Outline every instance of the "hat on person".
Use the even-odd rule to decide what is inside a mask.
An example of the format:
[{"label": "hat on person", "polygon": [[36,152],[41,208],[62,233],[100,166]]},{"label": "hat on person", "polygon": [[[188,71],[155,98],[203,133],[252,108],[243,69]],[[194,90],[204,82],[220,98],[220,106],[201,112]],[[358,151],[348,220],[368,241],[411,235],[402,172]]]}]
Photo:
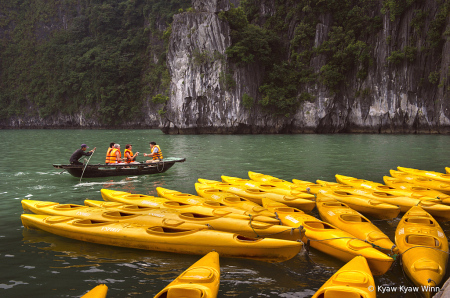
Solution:
[{"label": "hat on person", "polygon": [[86,144],[82,144],[81,147],[82,149],[84,147],[89,148]]}]

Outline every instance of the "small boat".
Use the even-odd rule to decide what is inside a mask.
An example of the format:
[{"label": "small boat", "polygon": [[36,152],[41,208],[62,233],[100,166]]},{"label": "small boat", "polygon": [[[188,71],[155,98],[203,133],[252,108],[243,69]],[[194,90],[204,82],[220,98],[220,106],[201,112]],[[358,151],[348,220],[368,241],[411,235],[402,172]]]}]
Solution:
[{"label": "small boat", "polygon": [[385,192],[397,196],[403,196],[415,198],[422,200],[427,200],[435,202],[440,204],[441,200],[434,197],[424,196],[423,194],[412,191],[384,185],[380,183],[377,183],[372,181],[359,179],[347,176],[340,175],[336,175],[336,180],[340,183],[344,184],[358,188],[362,188],[369,189],[375,191]]},{"label": "small boat", "polygon": [[312,247],[343,261],[347,262],[359,255],[365,256],[374,275],[381,275],[387,272],[393,263],[394,259],[374,248],[371,244],[356,238],[356,237],[329,224],[319,220],[312,216],[306,214],[300,210],[286,206],[286,205],[266,198],[262,198],[263,204],[267,209],[276,213],[284,225],[295,227],[302,227],[305,231],[305,235],[303,239],[303,243],[309,243]]},{"label": "small boat", "polygon": [[368,219],[345,204],[333,199],[325,198],[318,198],[316,202],[320,217],[326,222],[331,224],[336,227],[351,234],[357,238],[374,244],[376,248],[384,252],[389,251],[396,253],[398,250],[390,239]]},{"label": "small boat", "polygon": [[236,234],[219,231],[210,230],[180,229],[176,227],[170,228],[158,226],[145,226],[129,223],[105,221],[99,221],[62,216],[54,216],[30,214],[21,214],[23,227],[39,229],[60,236],[93,243],[123,247],[186,254],[199,254],[203,255],[214,250],[224,257],[246,258],[269,262],[283,262],[296,256],[303,246],[300,242],[269,238],[259,239],[251,238]]},{"label": "small boat", "polygon": [[154,298],[188,297],[216,298],[218,293],[220,282],[220,275],[219,254],[216,252],[210,252],[191,266],[155,296]]},{"label": "small boat", "polygon": [[126,192],[118,191],[107,189],[101,189],[102,198],[106,201],[118,202],[126,204],[136,205],[146,207],[154,207],[171,209],[184,212],[193,212],[210,216],[221,216],[244,220],[252,219],[256,221],[267,222],[273,224],[277,224],[280,222],[274,218],[258,215],[252,216],[244,210],[239,210],[234,208],[221,205],[219,203],[212,201],[206,201],[202,202],[200,199],[205,200],[200,197],[191,201],[189,201],[196,204],[190,204],[188,200],[183,201],[182,197],[178,197],[179,202],[160,197],[148,196],[140,194],[133,194]]},{"label": "small boat", "polygon": [[294,196],[290,196],[273,193],[262,190],[257,188],[253,188],[242,185],[233,184],[227,183],[223,183],[218,181],[203,179],[198,179],[199,182],[224,191],[232,193],[250,200],[258,204],[262,205],[262,198],[269,198],[276,201],[281,202],[291,207],[297,208],[305,212],[310,212],[314,209],[315,205],[315,201],[299,198]]},{"label": "small boat", "polygon": [[313,298],[376,298],[376,293],[375,282],[366,259],[362,256],[356,256],[333,275],[312,297]]},{"label": "small boat", "polygon": [[450,174],[448,173],[442,173],[438,172],[421,170],[417,169],[401,167],[397,167],[398,170],[407,173],[433,179],[444,182],[449,183],[450,183]]},{"label": "small boat", "polygon": [[439,191],[429,188],[415,185],[415,184],[408,182],[406,182],[400,179],[387,176],[384,176],[383,179],[386,185],[396,188],[413,192],[417,194],[422,195],[428,197],[433,197],[438,199],[442,201],[442,202],[446,201],[450,201],[450,196]]},{"label": "small boat", "polygon": [[331,198],[346,204],[351,208],[357,211],[372,217],[389,220],[397,217],[401,211],[401,207],[391,204],[385,203],[379,200],[369,198],[358,195],[353,194],[344,190],[344,189],[329,188],[323,187],[317,194],[318,198]]},{"label": "small boat", "polygon": [[450,195],[450,183],[448,183],[429,178],[419,176],[403,172],[402,171],[390,170],[390,175],[395,178],[397,178],[403,181],[415,184],[415,185],[427,188],[430,188],[439,191],[448,195]]},{"label": "small boat", "polygon": [[304,199],[315,200],[315,196],[312,194],[302,190],[298,188],[292,189],[287,189],[283,187],[278,187],[277,185],[271,184],[267,182],[259,182],[247,179],[243,179],[235,177],[221,176],[222,182],[226,183],[242,185],[247,187],[254,188],[269,192],[283,195],[292,196]]},{"label": "small boat", "polygon": [[397,227],[395,234],[395,242],[401,254],[403,269],[416,286],[420,287],[425,297],[432,297],[439,289],[438,287],[445,275],[449,251],[448,240],[444,232],[435,219],[428,213],[418,206],[410,209],[403,217]]},{"label": "small boat", "polygon": [[265,208],[249,200],[244,198],[209,186],[204,184],[199,183],[195,183],[195,187],[198,194],[202,197],[209,200],[213,200],[222,204],[229,206],[233,206],[245,210],[253,215],[259,215],[271,217],[275,217],[274,213],[269,211]]},{"label": "small boat", "polygon": [[272,224],[249,219],[246,220],[233,218],[218,214],[214,215],[207,215],[191,211],[186,211],[182,208],[178,209],[160,209],[148,208],[148,205],[133,205],[116,202],[107,202],[91,200],[84,200],[86,206],[105,208],[112,211],[116,211],[122,213],[140,214],[180,221],[187,223],[206,225],[214,230],[236,233],[247,237],[260,238],[268,237],[294,241],[302,239],[304,231],[302,230],[280,225],[276,224]]},{"label": "small boat", "polygon": [[97,286],[82,296],[81,298],[105,298],[107,294],[108,288],[106,285],[102,284]]},{"label": "small boat", "polygon": [[156,174],[165,172],[178,162],[184,162],[186,158],[168,158],[157,162],[151,163],[129,164],[122,164],[114,165],[110,164],[82,165],[67,165],[53,164],[53,167],[57,169],[64,169],[70,174],[75,177],[91,178],[117,176],[130,176],[143,175]]}]

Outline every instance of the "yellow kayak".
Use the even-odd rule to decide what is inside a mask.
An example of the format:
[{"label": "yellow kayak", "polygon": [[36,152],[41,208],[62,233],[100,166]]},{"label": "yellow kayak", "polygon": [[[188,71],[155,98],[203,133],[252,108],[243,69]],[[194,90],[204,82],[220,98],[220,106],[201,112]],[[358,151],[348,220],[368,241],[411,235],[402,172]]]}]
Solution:
[{"label": "yellow kayak", "polygon": [[450,167],[445,167],[445,170],[447,174],[450,174]]},{"label": "yellow kayak", "polygon": [[383,184],[374,182],[341,175],[336,175],[336,180],[341,183],[355,187],[359,188],[363,188],[370,189],[374,191],[386,192],[387,193],[398,196],[403,196],[415,198],[419,198],[422,200],[428,200],[433,201],[437,203],[441,203],[441,200],[433,197],[425,196],[422,194],[411,191],[384,185]]},{"label": "yellow kayak", "polygon": [[194,230],[153,226],[145,226],[129,223],[97,221],[63,216],[55,216],[28,214],[22,214],[21,219],[24,226],[28,228],[37,228],[64,237],[95,243],[115,246],[187,254],[205,254],[213,250],[225,257],[247,258],[270,262],[282,262],[290,259],[297,255],[303,246],[299,242],[268,238],[260,239],[251,238],[236,234],[211,230]]},{"label": "yellow kayak", "polygon": [[153,226],[174,227],[186,229],[207,229],[208,227],[203,223],[191,223],[178,219],[168,218],[148,215],[149,212],[159,212],[153,214],[163,214],[160,209],[145,208],[145,211],[141,209],[141,212],[127,212],[123,210],[119,211],[108,210],[100,207],[94,207],[72,204],[60,204],[55,202],[28,200],[22,200],[22,206],[24,210],[30,211],[36,214],[44,215],[61,216],[73,217],[83,219],[88,219],[98,221],[119,221],[123,223],[132,223],[149,226]]},{"label": "yellow kayak", "polygon": [[193,212],[176,211],[171,209],[153,209],[140,205],[130,205],[117,202],[107,202],[91,200],[84,200],[86,206],[99,207],[116,212],[123,213],[141,214],[156,217],[196,224],[208,225],[211,229],[233,233],[237,233],[244,236],[249,237],[261,238],[266,237],[295,241],[302,238],[304,231],[302,231],[285,226],[269,224],[269,223],[255,221],[246,219],[246,220],[237,219],[224,216],[210,216]]},{"label": "yellow kayak", "polygon": [[447,173],[445,174],[438,172],[431,171],[427,171],[409,168],[401,167],[397,167],[398,170],[407,173],[423,177],[429,178],[448,183],[450,183],[450,174]]},{"label": "yellow kayak", "polygon": [[346,204],[351,208],[366,215],[374,217],[381,219],[390,219],[395,218],[400,214],[401,208],[395,205],[384,203],[378,200],[368,198],[348,192],[343,189],[329,188],[324,187],[320,190],[318,194],[318,198],[331,198]]},{"label": "yellow kayak", "polygon": [[322,219],[326,222],[354,236],[359,239],[367,241],[375,245],[376,248],[385,252],[387,251],[398,252],[394,244],[382,231],[372,224],[370,220],[365,217],[345,204],[333,199],[319,197],[316,202],[317,208]]},{"label": "yellow kayak", "polygon": [[259,182],[247,179],[243,179],[234,177],[225,176],[221,176],[222,182],[226,183],[242,185],[247,187],[254,188],[269,192],[283,195],[287,196],[291,196],[304,199],[315,200],[315,196],[312,194],[302,190],[298,188],[288,189],[284,187],[279,187],[273,184],[266,182]]},{"label": "yellow kayak", "polygon": [[276,212],[284,225],[295,227],[303,227],[305,231],[303,242],[308,243],[314,248],[339,259],[345,262],[349,261],[356,256],[360,255],[365,256],[374,275],[382,275],[390,268],[394,260],[390,257],[374,248],[370,244],[358,239],[352,235],[333,226],[304,213],[300,210],[286,206],[287,205],[265,198],[262,199],[264,207],[274,212]]},{"label": "yellow kayak", "polygon": [[261,205],[262,203],[262,198],[269,198],[276,201],[283,203],[291,207],[297,208],[302,210],[306,212],[309,212],[313,210],[315,206],[315,202],[311,200],[303,199],[292,196],[287,196],[279,194],[273,193],[268,192],[260,189],[252,188],[241,185],[230,184],[212,180],[198,179],[199,182],[224,191],[232,193],[250,200]]},{"label": "yellow kayak", "polygon": [[376,293],[375,282],[366,259],[362,256],[356,256],[333,275],[311,298],[376,298]]},{"label": "yellow kayak", "polygon": [[425,196],[428,197],[433,197],[440,200],[441,200],[442,203],[444,200],[450,201],[450,196],[443,193],[439,191],[428,188],[415,185],[415,184],[403,181],[400,179],[387,176],[384,176],[383,179],[386,185],[396,188],[413,192],[419,195]]},{"label": "yellow kayak", "polygon": [[167,189],[161,187],[157,187],[156,189],[159,196],[172,201],[189,204],[195,202],[197,202],[193,204],[198,204],[202,205],[219,210],[221,210],[232,213],[237,214],[245,215],[247,218],[249,214],[256,216],[258,216],[257,220],[276,223],[276,221],[272,218],[268,218],[261,214],[253,214],[253,213],[243,209],[236,206],[228,206],[220,202],[213,200],[208,200],[200,196],[194,196],[196,195],[182,193],[178,191]]},{"label": "yellow kayak", "polygon": [[450,195],[450,183],[447,183],[433,179],[406,173],[401,171],[391,170],[390,171],[390,175],[395,178],[397,178],[403,181],[415,184],[415,185],[436,190],[448,195]]},{"label": "yellow kayak", "polygon": [[[135,194],[107,189],[101,189],[102,198],[106,201],[111,201],[134,205],[138,205],[146,207],[155,207],[172,209],[184,212],[193,212],[206,215],[215,216],[222,216],[245,220],[250,219],[249,214],[241,214],[233,213],[229,210],[224,210],[218,203],[212,202],[200,203],[196,205],[169,200],[165,198],[157,197]],[[252,217],[253,219],[259,221],[273,223],[278,223],[273,218],[257,215]],[[203,198],[198,197],[194,200],[198,202]]]},{"label": "yellow kayak", "polygon": [[97,286],[82,296],[81,298],[105,298],[107,294],[108,288],[106,285],[102,284]]},{"label": "yellow kayak", "polygon": [[213,200],[220,203],[224,204],[228,206],[235,206],[236,208],[240,208],[248,212],[253,215],[258,215],[271,217],[275,217],[274,213],[269,211],[263,207],[255,203],[244,198],[209,186],[204,184],[199,183],[195,183],[195,187],[198,194],[202,197],[208,200]]},{"label": "yellow kayak", "polygon": [[[412,207],[403,217],[397,227],[395,234],[395,241],[400,252],[404,271],[413,282],[417,286],[422,288],[439,286],[445,274],[449,250],[447,238],[436,220],[428,213],[420,207]],[[434,295],[436,291],[427,291],[423,291],[424,297],[430,297]]]},{"label": "yellow kayak", "polygon": [[336,187],[335,190],[342,190],[349,193],[372,199],[386,203],[398,205],[401,209],[401,212],[407,212],[411,207],[415,206],[419,206],[437,218],[444,221],[450,221],[450,206],[445,205],[426,200],[424,201],[415,198],[395,196],[388,193],[383,192],[373,191],[369,189],[356,188],[349,186],[343,186],[341,187]]},{"label": "yellow kayak", "polygon": [[218,293],[220,281],[220,275],[219,254],[216,252],[210,252],[191,266],[155,296],[154,298],[188,297],[216,298]]},{"label": "yellow kayak", "polygon": [[276,186],[280,188],[290,189],[294,189],[298,187],[294,184],[294,183],[274,177],[275,176],[266,175],[259,173],[249,171],[248,174],[250,179],[254,181],[260,182],[264,182],[275,185]]}]

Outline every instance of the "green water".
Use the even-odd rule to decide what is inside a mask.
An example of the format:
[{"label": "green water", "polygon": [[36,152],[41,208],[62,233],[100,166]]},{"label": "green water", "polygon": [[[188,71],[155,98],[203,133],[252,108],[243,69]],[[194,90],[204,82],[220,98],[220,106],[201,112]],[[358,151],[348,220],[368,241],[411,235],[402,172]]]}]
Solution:
[{"label": "green water", "polygon": [[[333,181],[336,173],[382,182],[382,177],[397,166],[418,168],[443,172],[445,166],[450,166],[448,151],[450,140],[449,136],[431,135],[197,135],[188,136],[164,135],[158,130],[2,130],[0,134],[5,154],[0,165],[0,195],[2,206],[0,213],[0,256],[1,260],[0,297],[78,297],[101,282],[109,287],[108,297],[152,297],[201,256],[194,256],[111,247],[81,242],[22,227],[20,217],[22,210],[20,202],[22,198],[81,204],[86,199],[101,200],[99,189],[108,188],[152,195],[156,195],[155,187],[159,186],[195,195],[194,184],[198,178],[219,180],[221,175],[247,178],[247,171],[260,172],[288,180],[295,179],[314,181],[318,179]],[[221,258],[221,283],[219,297],[310,297],[343,263],[319,252],[311,250],[312,263],[303,253],[285,263],[273,264],[249,260]],[[132,143],[134,151],[149,152],[148,141],[156,141],[161,147],[165,157],[186,157],[186,163],[177,164],[166,173],[146,176],[85,179],[80,184],[78,179],[53,168],[52,163],[65,163],[82,142],[98,149],[90,163],[103,163],[109,142],[117,142],[121,144]],[[391,271],[375,280],[378,285],[409,285],[398,265]],[[393,240],[397,221],[375,221],[377,225]],[[382,294],[377,297],[415,297],[414,295]],[[441,224],[448,233],[450,224]]]}]

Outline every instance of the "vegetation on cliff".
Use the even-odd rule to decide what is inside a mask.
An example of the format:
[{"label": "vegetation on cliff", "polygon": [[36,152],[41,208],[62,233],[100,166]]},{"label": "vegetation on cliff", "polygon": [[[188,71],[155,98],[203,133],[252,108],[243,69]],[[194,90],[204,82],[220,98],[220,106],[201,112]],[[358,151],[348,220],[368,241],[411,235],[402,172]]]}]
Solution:
[{"label": "vegetation on cliff", "polygon": [[124,121],[140,117],[142,108],[149,96],[164,91],[168,80],[168,73],[165,63],[166,47],[164,43],[161,28],[156,28],[157,23],[164,25],[172,22],[172,16],[181,8],[190,7],[190,0],[136,0],[132,1],[116,0],[13,0],[0,2],[0,62],[0,101],[2,105],[0,112],[0,118],[6,118],[24,113],[31,107],[41,117],[58,114],[72,114],[86,107],[104,124],[119,124]]}]

